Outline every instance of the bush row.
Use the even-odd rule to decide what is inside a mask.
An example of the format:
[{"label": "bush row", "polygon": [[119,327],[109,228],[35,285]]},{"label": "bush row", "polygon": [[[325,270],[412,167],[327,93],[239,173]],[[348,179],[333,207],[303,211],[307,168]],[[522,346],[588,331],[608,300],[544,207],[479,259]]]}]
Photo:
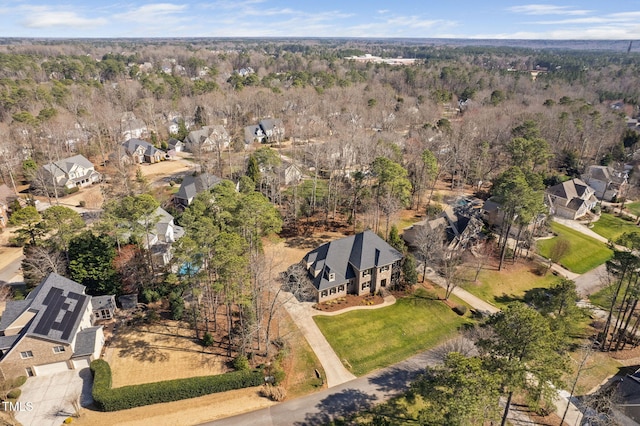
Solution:
[{"label": "bush row", "polygon": [[248,371],[236,371],[220,375],[178,379],[145,384],[128,386],[112,389],[112,383],[110,366],[106,361],[98,359],[91,362],[91,370],[94,376],[94,383],[92,393],[95,404],[101,411],[115,411],[147,405],[174,401],[192,398],[214,393],[261,385],[264,381],[264,373],[258,370]]}]

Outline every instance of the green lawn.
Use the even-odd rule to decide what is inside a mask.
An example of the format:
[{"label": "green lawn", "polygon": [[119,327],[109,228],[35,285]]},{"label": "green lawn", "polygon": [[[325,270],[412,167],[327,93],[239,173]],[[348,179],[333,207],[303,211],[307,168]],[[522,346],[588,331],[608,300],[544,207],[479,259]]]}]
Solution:
[{"label": "green lawn", "polygon": [[640,232],[640,228],[635,225],[634,222],[625,220],[621,218],[608,213],[603,213],[598,221],[593,223],[593,231],[612,241],[616,241],[620,235],[621,235],[625,232]]},{"label": "green lawn", "polygon": [[537,275],[533,271],[534,265],[516,265],[519,267],[510,267],[502,271],[498,271],[494,269],[485,269],[480,272],[477,283],[471,281],[474,277],[475,271],[470,270],[465,275],[469,280],[462,282],[461,287],[478,297],[500,308],[505,308],[507,304],[515,300],[521,300],[525,294],[526,291],[535,288],[548,288],[560,279],[549,272],[546,276]]},{"label": "green lawn", "polygon": [[416,295],[398,299],[394,305],[379,309],[354,311],[335,316],[315,316],[314,320],[339,357],[354,374],[359,376],[369,372],[401,361],[421,351],[429,349],[454,336],[461,325],[468,321],[454,313],[448,306],[441,301],[425,297],[426,292],[417,292]]},{"label": "green lawn", "polygon": [[635,203],[625,204],[625,208],[627,209],[633,214],[637,216],[640,216],[640,202],[633,202]]},{"label": "green lawn", "polygon": [[537,241],[537,245],[539,254],[548,259],[551,249],[559,238],[565,239],[569,242],[570,248],[567,254],[561,258],[559,263],[567,269],[575,273],[581,274],[591,270],[611,258],[613,253],[605,244],[582,234],[580,232],[564,226],[555,222],[551,222],[551,229],[559,236],[551,239]]}]

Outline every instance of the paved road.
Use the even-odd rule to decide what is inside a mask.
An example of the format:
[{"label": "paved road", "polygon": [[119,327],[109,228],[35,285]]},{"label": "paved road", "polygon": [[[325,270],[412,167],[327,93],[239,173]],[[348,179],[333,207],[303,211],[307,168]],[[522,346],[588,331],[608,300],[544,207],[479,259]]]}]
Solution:
[{"label": "paved road", "polygon": [[327,424],[332,420],[372,407],[407,389],[409,385],[427,365],[436,365],[440,360],[437,349],[422,353],[393,366],[378,371],[362,377],[310,395],[281,403],[264,409],[208,423],[205,425],[212,426],[232,426],[241,425],[264,426],[317,425]]}]

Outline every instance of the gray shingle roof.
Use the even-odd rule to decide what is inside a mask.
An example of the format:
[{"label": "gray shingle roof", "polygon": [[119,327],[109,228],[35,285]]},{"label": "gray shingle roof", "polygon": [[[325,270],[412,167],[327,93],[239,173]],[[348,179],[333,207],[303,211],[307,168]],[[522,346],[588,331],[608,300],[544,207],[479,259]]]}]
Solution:
[{"label": "gray shingle roof", "polygon": [[87,328],[77,333],[76,339],[75,346],[73,350],[73,357],[87,356],[93,354],[95,348],[95,344],[97,336],[97,331],[103,326],[96,326]]},{"label": "gray shingle roof", "polygon": [[142,147],[143,151],[143,155],[148,156],[153,156],[159,153],[162,154],[164,152],[158,149],[148,142],[138,139],[132,138],[123,143],[123,145],[128,155],[132,155],[139,148],[137,147]]},{"label": "gray shingle roof", "polygon": [[91,297],[91,302],[92,310],[105,309],[116,309],[115,300],[115,296],[111,295],[104,295],[102,296],[95,296]]},{"label": "gray shingle roof", "polygon": [[183,200],[187,202],[193,198],[199,193],[209,189],[221,182],[221,179],[214,175],[206,173],[204,173],[197,176],[186,175],[178,191],[174,197],[177,199]]},{"label": "gray shingle roof", "polygon": [[[361,233],[324,244],[306,255],[305,260],[309,266],[309,272],[321,271],[312,281],[315,287],[319,290],[330,288],[354,278],[359,271],[391,264],[403,258],[402,254],[387,243],[372,231],[368,230]],[[335,274],[335,280],[329,281],[329,273]]]},{"label": "gray shingle roof", "polygon": [[0,321],[0,331],[4,331],[12,323],[25,311],[26,311],[31,304],[31,300],[12,300],[6,302],[5,310],[2,314],[2,317]]}]

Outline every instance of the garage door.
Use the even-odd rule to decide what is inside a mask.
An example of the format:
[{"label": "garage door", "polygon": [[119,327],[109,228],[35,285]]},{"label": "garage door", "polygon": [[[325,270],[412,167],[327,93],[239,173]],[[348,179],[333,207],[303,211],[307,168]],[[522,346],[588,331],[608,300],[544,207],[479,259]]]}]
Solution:
[{"label": "garage door", "polygon": [[81,359],[73,360],[74,369],[78,370],[86,368],[89,368],[90,364],[90,360],[87,358],[83,358],[85,359]]},{"label": "garage door", "polygon": [[44,365],[34,367],[35,372],[36,376],[41,376],[53,374],[60,372],[68,371],[69,369],[66,362],[60,362]]}]

